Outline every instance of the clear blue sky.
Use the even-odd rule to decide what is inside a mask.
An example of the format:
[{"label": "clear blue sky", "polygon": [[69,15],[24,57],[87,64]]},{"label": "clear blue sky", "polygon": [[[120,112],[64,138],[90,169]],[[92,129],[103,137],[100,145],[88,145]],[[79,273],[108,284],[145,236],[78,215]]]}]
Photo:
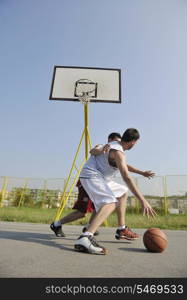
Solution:
[{"label": "clear blue sky", "polygon": [[0,54],[0,89],[1,103],[0,126],[1,153],[0,158],[0,176],[59,178],[67,176],[78,145],[84,124],[82,104],[77,102],[50,101],[49,96],[53,69],[55,65],[112,68],[120,68],[122,72],[122,104],[110,104],[94,103],[90,104],[90,128],[92,144],[105,143],[108,134],[113,131],[123,132],[127,127],[135,127],[140,131],[141,139],[135,147],[127,153],[127,160],[129,164],[144,170],[151,169],[158,175],[175,174],[187,174],[187,16],[187,0],[181,0],[33,0],[0,0],[0,35],[1,39]]}]

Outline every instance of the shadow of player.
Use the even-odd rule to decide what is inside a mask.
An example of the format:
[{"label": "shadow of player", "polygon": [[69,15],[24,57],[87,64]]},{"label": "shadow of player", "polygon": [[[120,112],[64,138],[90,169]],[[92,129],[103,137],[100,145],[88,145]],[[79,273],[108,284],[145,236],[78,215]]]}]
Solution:
[{"label": "shadow of player", "polygon": [[136,252],[143,253],[147,252],[147,249],[139,248],[117,248],[120,250],[131,252]]},{"label": "shadow of player", "polygon": [[[53,247],[61,249],[61,250],[72,251],[74,252],[75,250],[66,246],[65,245],[56,243],[57,239],[53,236],[49,235],[51,234],[46,234],[31,232],[12,231],[0,231],[0,239],[7,239],[19,241],[35,243],[38,243],[42,245]],[[66,240],[70,240],[72,239],[67,239],[66,237]],[[60,241],[63,241],[61,238]]]}]

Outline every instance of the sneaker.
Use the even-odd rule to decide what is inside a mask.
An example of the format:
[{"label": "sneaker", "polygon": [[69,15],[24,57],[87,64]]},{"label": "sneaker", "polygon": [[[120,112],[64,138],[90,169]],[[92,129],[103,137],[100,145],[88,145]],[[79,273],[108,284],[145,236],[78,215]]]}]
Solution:
[{"label": "sneaker", "polygon": [[62,230],[62,226],[54,226],[54,221],[50,226],[51,230],[54,232],[57,237],[65,237],[66,236]]},{"label": "sneaker", "polygon": [[76,251],[88,253],[93,254],[99,254],[104,255],[108,252],[107,251],[104,247],[100,246],[96,240],[95,240],[93,236],[89,235],[81,235],[77,240],[75,243],[74,247]]},{"label": "sneaker", "polygon": [[121,239],[134,240],[138,239],[139,237],[139,235],[133,232],[130,228],[126,226],[125,229],[120,229],[122,230],[118,229],[116,231],[115,238],[119,240]]},{"label": "sneaker", "polygon": [[[84,227],[82,231],[83,233],[87,231],[87,227]],[[97,231],[94,233],[94,237],[95,236],[99,235],[99,231]]]}]

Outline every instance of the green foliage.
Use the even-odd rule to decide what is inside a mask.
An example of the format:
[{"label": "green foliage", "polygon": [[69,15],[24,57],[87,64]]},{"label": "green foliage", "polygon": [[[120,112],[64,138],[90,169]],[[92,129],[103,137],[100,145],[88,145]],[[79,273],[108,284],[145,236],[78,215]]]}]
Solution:
[{"label": "green foliage", "polygon": [[22,206],[24,204],[25,207],[34,207],[34,198],[31,194],[27,193],[27,191],[23,188],[15,188],[12,192],[12,205],[15,206]]},{"label": "green foliage", "polygon": [[42,189],[28,189],[20,187],[16,188],[13,188],[9,197],[9,200],[12,206],[19,207],[23,207],[21,206],[28,207],[35,207],[37,208],[42,207],[42,208],[46,207],[51,208],[55,208],[58,200],[57,195],[58,191],[54,190],[46,191]]}]

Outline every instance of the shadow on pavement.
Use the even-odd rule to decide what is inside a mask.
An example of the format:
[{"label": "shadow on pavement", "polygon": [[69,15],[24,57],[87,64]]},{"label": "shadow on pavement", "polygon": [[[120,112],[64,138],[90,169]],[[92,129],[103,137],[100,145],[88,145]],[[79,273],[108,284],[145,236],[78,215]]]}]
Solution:
[{"label": "shadow on pavement", "polygon": [[[72,244],[70,248],[64,245],[55,243],[54,239],[57,240],[59,240],[63,242],[63,239],[56,238],[55,236],[51,236],[50,234],[46,234],[29,232],[11,231],[0,231],[0,239],[7,239],[20,241],[27,242],[38,243],[42,245],[53,247],[61,249],[68,251],[74,251],[76,250],[72,249]],[[74,239],[69,239],[65,238],[64,240],[72,240]]]},{"label": "shadow on pavement", "polygon": [[147,250],[142,248],[143,249],[139,248],[117,248],[120,250],[131,252],[136,252],[143,253],[147,252]]}]

